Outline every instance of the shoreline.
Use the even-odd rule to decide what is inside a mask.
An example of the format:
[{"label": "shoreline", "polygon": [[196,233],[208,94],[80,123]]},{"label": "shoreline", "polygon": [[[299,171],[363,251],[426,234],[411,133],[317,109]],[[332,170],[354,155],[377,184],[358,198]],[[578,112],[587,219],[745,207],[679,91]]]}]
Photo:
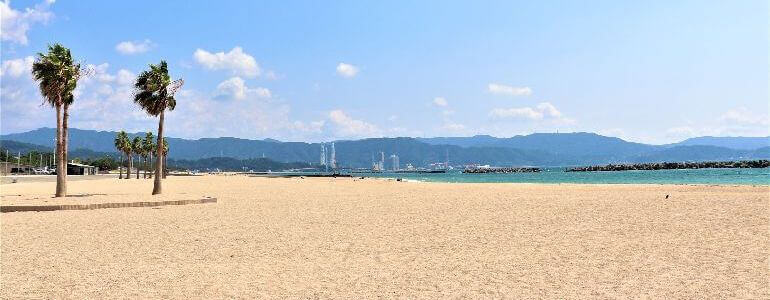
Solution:
[{"label": "shoreline", "polygon": [[[397,181],[401,178],[401,182],[434,183],[461,184],[516,184],[539,185],[637,185],[706,186],[741,186],[770,187],[770,179],[765,183],[701,183],[697,182],[691,183],[684,182],[684,183],[673,182],[669,183],[647,182],[535,182],[488,182],[438,181],[418,179],[401,176],[339,176],[335,177],[331,176],[255,176],[247,174],[201,174],[193,177],[224,176],[238,176],[258,178],[277,179],[318,179],[322,178],[335,179],[344,179],[361,180],[360,178],[381,180],[388,181]],[[46,182],[55,182],[57,175],[5,175],[0,177],[0,185],[7,185],[23,183]],[[76,181],[91,180],[106,180],[111,179],[132,181],[137,179],[133,178],[129,179],[118,179],[116,174],[101,174],[97,175],[71,175],[67,176],[68,180]],[[618,172],[632,172],[630,171],[594,171],[599,172],[615,173]],[[482,174],[482,176],[493,176],[501,174]],[[149,180],[153,180],[150,178],[141,178],[137,181]],[[171,177],[191,177],[189,176],[168,176]],[[643,170],[635,170],[633,171],[644,172]],[[14,178],[18,182],[11,182]],[[480,174],[475,174],[470,176],[477,176]]]}]

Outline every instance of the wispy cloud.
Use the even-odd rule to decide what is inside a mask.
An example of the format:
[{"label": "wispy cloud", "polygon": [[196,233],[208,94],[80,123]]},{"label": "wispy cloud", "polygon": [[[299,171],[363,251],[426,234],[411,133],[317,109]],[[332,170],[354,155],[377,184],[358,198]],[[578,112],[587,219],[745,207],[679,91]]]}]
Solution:
[{"label": "wispy cloud", "polygon": [[563,115],[555,106],[548,102],[543,102],[534,107],[503,108],[495,108],[490,111],[489,115],[494,118],[501,119],[515,119],[534,120],[534,121],[547,119],[556,120],[568,120],[563,118]]},{"label": "wispy cloud", "polygon": [[530,96],[533,92],[531,88],[527,87],[517,87],[511,86],[495,83],[490,83],[488,86],[488,90],[490,93],[511,96]]},{"label": "wispy cloud", "polygon": [[132,55],[137,54],[144,53],[148,51],[153,47],[153,43],[148,39],[141,41],[125,41],[118,43],[115,47],[116,51],[122,54],[127,55]]},{"label": "wispy cloud", "polygon": [[446,107],[448,104],[447,100],[445,98],[441,97],[436,97],[432,100],[432,104],[436,106],[442,107]]},{"label": "wispy cloud", "polygon": [[31,76],[31,69],[34,59],[31,55],[24,58],[14,59],[2,61],[2,63],[0,66],[0,76],[10,76],[16,78],[24,75]]},{"label": "wispy cloud", "polygon": [[218,95],[222,98],[231,98],[237,100],[242,100],[248,98],[270,98],[272,94],[269,89],[261,87],[253,88],[248,87],[243,79],[236,76],[221,82],[217,87]]},{"label": "wispy cloud", "polygon": [[55,1],[45,1],[36,5],[32,8],[27,8],[22,11],[16,10],[10,7],[10,1],[0,1],[0,40],[7,41],[24,45],[28,44],[28,39],[27,34],[32,25],[38,23],[45,24],[55,16],[49,9],[50,5]]},{"label": "wispy cloud", "polygon": [[357,75],[359,71],[359,68],[353,65],[341,62],[337,65],[336,70],[337,74],[338,74],[343,77],[347,78],[351,78]]},{"label": "wispy cloud", "polygon": [[377,126],[364,121],[355,119],[346,114],[343,110],[337,109],[329,112],[328,117],[330,122],[334,127],[332,133],[339,137],[366,137],[379,136],[381,131]]}]

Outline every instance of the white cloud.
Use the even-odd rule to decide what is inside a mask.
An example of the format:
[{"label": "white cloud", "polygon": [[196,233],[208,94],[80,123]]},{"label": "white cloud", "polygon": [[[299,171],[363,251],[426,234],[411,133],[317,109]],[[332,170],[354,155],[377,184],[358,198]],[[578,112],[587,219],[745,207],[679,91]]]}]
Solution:
[{"label": "white cloud", "polygon": [[665,132],[665,141],[670,142],[677,141],[688,138],[702,136],[766,136],[770,135],[770,115],[767,113],[757,113],[745,107],[730,108],[712,121],[708,122],[696,124],[688,124],[669,128]]},{"label": "white cloud", "polygon": [[271,92],[266,88],[259,87],[255,88],[250,88],[246,85],[245,81],[241,78],[236,76],[226,80],[222,82],[217,86],[217,90],[219,95],[238,100],[242,100],[250,97],[271,98]]},{"label": "white cloud", "polygon": [[459,131],[463,131],[466,129],[465,125],[456,123],[448,123],[443,126],[443,129],[450,131],[454,131],[455,132]]},{"label": "white cloud", "polygon": [[724,122],[729,123],[740,125],[753,125],[770,126],[770,117],[766,114],[762,115],[751,111],[745,107],[739,107],[737,108],[731,109],[722,114],[719,118],[719,120]]},{"label": "white cloud", "polygon": [[318,134],[322,133],[322,129],[326,122],[322,120],[320,121],[303,122],[301,121],[294,121],[292,125],[292,129],[302,132],[307,133],[311,133]]},{"label": "white cloud", "polygon": [[569,120],[567,119],[562,119],[562,113],[555,108],[551,103],[543,102],[534,107],[508,108],[496,108],[490,111],[489,115],[495,118],[499,118],[503,119],[507,118],[516,119],[541,120],[546,119],[556,119]]},{"label": "white cloud", "polygon": [[543,118],[543,113],[527,106],[522,108],[506,108],[508,109],[500,108],[496,108],[490,111],[490,115],[494,117],[501,118],[521,118],[533,120],[539,120]]},{"label": "white cloud", "polygon": [[143,53],[148,51],[152,48],[153,44],[148,38],[143,41],[125,41],[118,43],[115,47],[116,51],[122,54],[126,55],[130,55]]},{"label": "white cloud", "polygon": [[17,78],[23,75],[31,76],[31,69],[35,59],[31,56],[26,56],[28,57],[22,58],[3,61],[0,67],[0,76],[9,76]]},{"label": "white cloud", "polygon": [[131,85],[134,83],[136,76],[135,74],[127,70],[123,69],[122,69],[120,70],[119,70],[116,76],[117,83],[121,85]]},{"label": "white cloud", "polygon": [[336,72],[341,76],[347,78],[351,78],[355,76],[356,76],[359,71],[358,67],[355,66],[350,64],[344,63],[339,63],[336,68]]},{"label": "white cloud", "polygon": [[511,96],[528,96],[532,94],[532,89],[528,87],[515,87],[501,84],[493,83],[488,84],[488,92],[495,94],[499,94]]},{"label": "white cloud", "polygon": [[537,105],[537,110],[541,112],[544,116],[556,118],[560,118],[563,114],[555,108],[552,104],[548,102],[544,102]]},{"label": "white cloud", "polygon": [[261,70],[254,57],[244,52],[241,47],[235,47],[227,53],[223,52],[212,53],[198,48],[194,53],[194,58],[197,63],[210,70],[229,70],[234,74],[249,77],[255,77],[260,75]]},{"label": "white cloud", "polygon": [[333,133],[338,137],[366,137],[379,136],[380,130],[375,125],[359,120],[354,119],[349,116],[342,110],[334,110],[329,112],[328,117],[330,122],[333,126]]},{"label": "white cloud", "polygon": [[7,0],[0,3],[0,40],[4,41],[8,41],[24,45],[28,44],[27,32],[33,24],[38,23],[46,24],[55,15],[48,10],[53,1],[47,1],[36,5],[32,8],[26,8],[22,11],[16,10],[10,7],[10,1]]},{"label": "white cloud", "polygon": [[432,102],[434,106],[445,107],[449,104],[445,98],[441,97],[435,97]]}]

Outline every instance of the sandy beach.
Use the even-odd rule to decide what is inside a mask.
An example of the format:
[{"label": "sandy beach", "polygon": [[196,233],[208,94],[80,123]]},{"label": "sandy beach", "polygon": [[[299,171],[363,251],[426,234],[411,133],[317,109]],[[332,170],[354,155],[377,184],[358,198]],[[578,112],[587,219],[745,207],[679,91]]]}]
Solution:
[{"label": "sandy beach", "polygon": [[134,201],[217,197],[218,203],[147,208],[121,208],[75,211],[1,213],[1,298],[463,298],[770,298],[770,188],[764,186],[468,184],[427,183],[345,178],[258,178],[242,176],[204,176],[200,177],[170,177],[164,183],[164,196],[151,197],[152,181],[111,179],[69,181],[69,199],[51,199],[55,182],[24,182],[0,185],[1,204],[26,204]]}]

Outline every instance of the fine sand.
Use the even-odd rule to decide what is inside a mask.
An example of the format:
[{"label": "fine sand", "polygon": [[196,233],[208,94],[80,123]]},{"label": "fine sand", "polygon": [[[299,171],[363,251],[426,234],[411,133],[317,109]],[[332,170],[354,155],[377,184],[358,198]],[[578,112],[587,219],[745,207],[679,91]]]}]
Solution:
[{"label": "fine sand", "polygon": [[164,196],[151,197],[152,180],[120,180],[111,178],[68,182],[71,199],[51,199],[55,182],[26,182],[0,185],[3,205],[164,200],[216,197],[218,203],[147,208],[120,208],[74,211],[0,213],[0,298],[496,298],[770,298],[769,186],[462,184],[423,183],[343,178],[260,178],[241,176],[205,176],[201,177],[170,177],[164,181]]}]

